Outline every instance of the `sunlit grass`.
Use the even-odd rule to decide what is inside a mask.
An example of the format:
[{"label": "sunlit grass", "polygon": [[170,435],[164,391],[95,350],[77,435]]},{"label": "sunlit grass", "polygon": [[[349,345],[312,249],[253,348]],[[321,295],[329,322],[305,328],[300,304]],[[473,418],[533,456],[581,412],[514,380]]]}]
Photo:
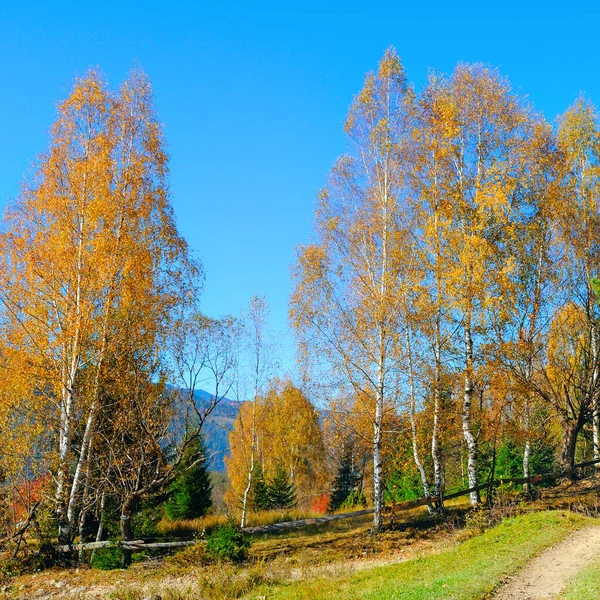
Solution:
[{"label": "sunlit grass", "polygon": [[560,597],[562,600],[598,600],[600,597],[600,558],[597,561],[585,568],[578,574]]},{"label": "sunlit grass", "polygon": [[589,518],[566,512],[543,512],[510,518],[498,526],[451,549],[419,559],[393,565],[368,569],[350,575],[317,579],[312,581],[293,582],[260,588],[252,592],[252,596],[266,594],[268,598],[294,599],[323,598],[333,598],[375,600],[472,600],[483,599],[509,574],[514,572],[542,550],[562,540],[572,531],[594,521]]}]

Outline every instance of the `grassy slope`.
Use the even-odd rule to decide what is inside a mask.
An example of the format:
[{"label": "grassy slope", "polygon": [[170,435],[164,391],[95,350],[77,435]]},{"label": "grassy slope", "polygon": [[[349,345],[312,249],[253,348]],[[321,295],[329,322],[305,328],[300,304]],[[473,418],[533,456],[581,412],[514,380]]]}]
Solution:
[{"label": "grassy slope", "polygon": [[578,575],[561,596],[565,600],[598,600],[600,597],[600,559],[593,564],[586,568]]},{"label": "grassy slope", "polygon": [[593,520],[578,515],[562,512],[543,512],[511,518],[480,536],[472,538],[448,551],[399,564],[365,570],[349,576],[316,580],[254,590],[249,598],[264,593],[269,598],[293,599],[328,598],[383,600],[407,599],[414,600],[457,599],[472,600],[484,598],[508,574],[514,572],[543,549],[562,540],[568,533]]}]

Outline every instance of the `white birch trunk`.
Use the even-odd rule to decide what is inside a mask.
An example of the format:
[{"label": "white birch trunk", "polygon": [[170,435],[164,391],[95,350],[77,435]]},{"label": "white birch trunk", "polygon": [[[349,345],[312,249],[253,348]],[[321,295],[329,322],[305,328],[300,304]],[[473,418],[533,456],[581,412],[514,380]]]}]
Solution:
[{"label": "white birch trunk", "polygon": [[[424,467],[420,459],[418,443],[416,419],[415,418],[415,406],[414,371],[412,353],[411,333],[409,327],[407,327],[406,336],[407,353],[408,357],[409,375],[410,414],[411,431],[413,454],[414,460],[420,475],[424,492],[424,497],[430,497],[429,485]],[[428,505],[428,511],[432,513],[432,507]]]},{"label": "white birch trunk", "polygon": [[[600,396],[597,389],[598,381],[598,371],[600,367],[599,363],[598,348],[598,334],[596,322],[592,313],[591,337],[593,367],[592,384],[592,427],[593,449],[593,456],[594,460],[600,460]],[[596,464],[596,469],[600,469],[600,464]],[[590,310],[593,311],[592,307]]]},{"label": "white birch trunk", "polygon": [[381,453],[382,431],[383,403],[383,370],[380,366],[379,373],[380,379],[376,393],[374,426],[373,437],[373,480],[374,508],[372,528],[372,534],[380,533],[383,523],[383,514],[382,463]]},{"label": "white birch trunk", "polygon": [[240,525],[241,528],[244,528],[246,524],[248,497],[252,484],[253,474],[255,463],[255,428],[254,424],[255,420],[255,407],[253,413],[253,424],[251,433],[252,437],[251,441],[250,464],[248,471],[247,485],[246,486],[243,493],[242,510]]},{"label": "white birch trunk", "polygon": [[[530,431],[530,400],[528,396],[525,401],[525,422],[526,438],[523,456],[523,474],[524,478],[530,478],[530,466],[531,446],[529,429]],[[530,488],[529,483],[525,483],[523,487],[526,492],[529,492]]]},{"label": "white birch trunk", "polygon": [[443,511],[443,470],[439,437],[441,405],[442,369],[441,357],[442,335],[441,331],[442,281],[442,256],[440,238],[438,208],[436,204],[434,211],[435,245],[435,266],[436,300],[434,351],[434,384],[433,397],[434,401],[431,446],[431,453],[433,465],[433,496],[439,499],[437,506],[439,511]]},{"label": "white birch trunk", "polygon": [[[55,498],[59,543],[70,543],[72,523],[68,515],[67,490],[69,469],[68,464],[71,451],[72,433],[72,423],[74,407],[74,387],[80,364],[82,325],[82,316],[81,312],[82,294],[83,251],[84,235],[84,218],[81,211],[78,220],[78,239],[75,293],[75,314],[69,365],[67,371],[63,370],[63,374],[67,374],[66,381],[63,375],[62,390],[61,413],[59,432],[59,450],[57,476],[57,486]],[[85,178],[81,195],[85,194]]]},{"label": "white birch trunk", "polygon": [[[471,429],[471,416],[474,387],[472,376],[473,362],[473,345],[470,318],[469,313],[465,319],[464,332],[465,354],[465,366],[464,397],[461,417],[463,433],[467,448],[467,475],[469,488],[477,486],[477,464],[478,454],[477,441]],[[480,503],[480,496],[479,491],[473,491],[470,495],[470,501],[472,505]]]},{"label": "white birch trunk", "polygon": [[440,309],[438,304],[436,319],[436,335],[434,352],[435,354],[435,374],[434,397],[434,407],[431,448],[434,476],[433,481],[434,485],[433,494],[436,498],[440,499],[437,506],[440,511],[443,507],[443,474],[439,440],[439,427],[441,407],[441,338]]}]

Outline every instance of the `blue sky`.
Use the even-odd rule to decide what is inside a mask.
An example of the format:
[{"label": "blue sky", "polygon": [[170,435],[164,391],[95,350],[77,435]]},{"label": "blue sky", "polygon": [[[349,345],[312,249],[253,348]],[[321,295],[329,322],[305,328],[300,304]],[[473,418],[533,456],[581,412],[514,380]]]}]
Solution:
[{"label": "blue sky", "polygon": [[[290,289],[289,269],[296,246],[310,239],[315,196],[335,158],[346,149],[341,125],[353,96],[360,90],[366,72],[374,68],[387,46],[394,45],[418,88],[432,69],[449,72],[458,61],[483,62],[496,66],[551,120],[583,92],[600,105],[600,72],[598,42],[599,11],[592,2],[566,4],[511,2],[495,6],[489,3],[297,3],[229,3],[224,11],[217,2],[11,2],[0,0],[0,62],[3,74],[0,101],[0,205],[18,193],[19,185],[35,157],[47,147],[47,132],[55,117],[55,104],[68,94],[74,77],[97,65],[115,87],[136,63],[151,77],[170,152],[172,200],[181,231],[204,263],[207,281],[202,305],[208,315],[237,314],[253,293],[266,294],[272,309],[271,323],[288,340],[287,305]],[[283,367],[293,368],[293,345],[284,343]]]}]

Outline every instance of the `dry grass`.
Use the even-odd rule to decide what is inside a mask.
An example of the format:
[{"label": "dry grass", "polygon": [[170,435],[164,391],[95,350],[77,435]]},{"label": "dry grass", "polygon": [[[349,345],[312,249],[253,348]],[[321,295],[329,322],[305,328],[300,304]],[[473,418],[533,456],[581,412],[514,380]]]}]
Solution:
[{"label": "dry grass", "polygon": [[600,517],[600,474],[598,473],[593,476],[585,479],[573,481],[566,480],[562,482],[557,486],[550,488],[543,488],[540,493],[540,496],[534,505],[535,509],[569,510],[593,517]]},{"label": "dry grass", "polygon": [[[228,520],[233,518],[234,522],[239,523],[239,517],[236,515],[232,516],[224,515],[209,515],[198,519],[188,520],[176,520],[172,521],[165,519],[158,524],[158,529],[161,534],[176,537],[182,537],[198,535],[201,536],[218,526],[227,523]],[[296,509],[280,510],[263,511],[259,513],[249,513],[247,519],[247,526],[261,526],[290,521],[319,517],[323,515],[308,511]]]},{"label": "dry grass", "polygon": [[[14,579],[10,589],[0,596],[13,599],[25,597],[50,598],[72,598],[110,598],[124,600],[136,600],[152,593],[158,594],[165,600],[179,600],[195,598],[218,599],[237,598],[262,585],[272,585],[291,580],[303,580],[324,575],[338,576],[345,572],[422,555],[453,543],[456,533],[441,525],[429,527],[424,512],[421,518],[394,531],[387,531],[376,537],[369,536],[370,516],[359,517],[277,535],[256,537],[247,562],[240,566],[227,563],[214,564],[206,558],[202,541],[162,560],[134,565],[126,571],[100,571],[89,569],[59,571],[51,570],[35,576],[22,576]],[[64,587],[56,588],[52,580],[64,582]],[[83,587],[87,589],[83,592],[77,592]]]}]

